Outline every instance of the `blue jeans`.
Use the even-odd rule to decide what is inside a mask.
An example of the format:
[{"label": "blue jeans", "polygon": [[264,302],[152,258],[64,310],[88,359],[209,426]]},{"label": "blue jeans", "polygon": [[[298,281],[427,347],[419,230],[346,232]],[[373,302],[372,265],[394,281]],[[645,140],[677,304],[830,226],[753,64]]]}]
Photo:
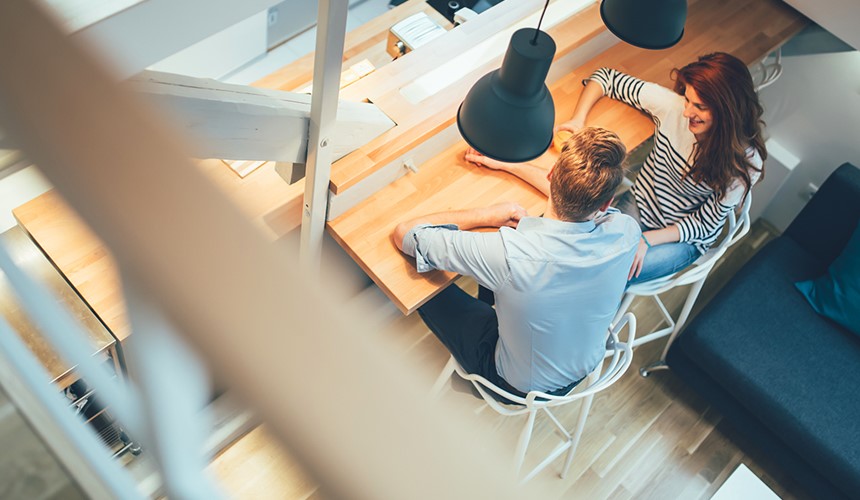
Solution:
[{"label": "blue jeans", "polygon": [[[686,268],[702,255],[694,245],[682,242],[655,245],[647,250],[640,275],[629,280],[628,285],[647,281],[669,275]],[[632,191],[627,191],[616,201],[616,208],[635,219],[643,231],[650,230],[642,224],[638,207]]]}]

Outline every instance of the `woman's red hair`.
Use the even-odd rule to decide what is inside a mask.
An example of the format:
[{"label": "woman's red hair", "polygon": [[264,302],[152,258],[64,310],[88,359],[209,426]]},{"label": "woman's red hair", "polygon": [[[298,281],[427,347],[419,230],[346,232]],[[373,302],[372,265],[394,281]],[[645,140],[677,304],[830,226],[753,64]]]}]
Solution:
[{"label": "woman's red hair", "polygon": [[767,157],[762,130],[764,126],[762,119],[763,109],[758,99],[749,70],[740,59],[726,53],[719,52],[701,56],[698,60],[672,72],[675,81],[674,92],[684,96],[687,86],[691,86],[712,114],[713,121],[711,127],[697,143],[690,160],[692,167],[689,174],[694,181],[703,182],[713,188],[719,198],[723,197],[735,178],[739,178],[748,192],[752,185],[750,170],[764,171],[752,165],[747,156],[747,149],[752,146],[764,161]]}]

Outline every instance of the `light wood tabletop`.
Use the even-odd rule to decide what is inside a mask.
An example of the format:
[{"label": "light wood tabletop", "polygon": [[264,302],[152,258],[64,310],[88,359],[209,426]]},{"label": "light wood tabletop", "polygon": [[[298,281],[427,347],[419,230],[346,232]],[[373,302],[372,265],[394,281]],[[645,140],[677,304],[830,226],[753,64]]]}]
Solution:
[{"label": "light wood tabletop", "polygon": [[[25,271],[46,286],[78,323],[82,325],[90,351],[94,355],[110,356],[115,359],[114,346],[116,341],[74,290],[51,264],[22,228],[15,226],[0,235],[0,243],[4,244],[15,262],[22,266]],[[41,363],[54,384],[62,390],[78,379],[73,366],[68,364],[47,339],[38,323],[33,321],[19,300],[15,290],[0,271],[0,315]],[[72,336],[76,332],[65,332]]]},{"label": "light wood tabletop", "polygon": [[[413,311],[449,283],[456,276],[438,271],[417,275],[412,261],[399,253],[388,236],[397,221],[424,213],[483,205],[506,200],[519,201],[533,214],[540,214],[546,201],[537,191],[505,173],[483,171],[462,161],[463,142],[445,149],[411,173],[391,183],[327,224],[330,233],[405,314]],[[476,41],[485,39],[499,26],[471,21],[447,34],[430,47],[422,47],[343,89],[344,99],[372,100],[397,123],[396,127],[333,165],[331,188],[335,194],[344,192],[453,123],[456,108],[473,81],[500,64],[500,55],[476,66],[452,87],[415,105],[406,101],[399,89]],[[619,43],[551,84],[559,121],[568,117],[582,89],[580,81],[598,66],[610,66],[668,86],[670,69],[685,64],[701,54],[718,50],[731,52],[749,64],[759,60],[805,26],[808,20],[778,0],[725,0],[717,1],[691,0],[685,37],[677,46],[665,51],[645,51]],[[13,210],[16,218],[121,342],[128,336],[129,329],[115,265],[107,249],[55,192],[49,192]],[[199,165],[273,241],[300,225],[303,182],[288,186],[275,172],[271,162],[242,179],[217,160],[203,160]],[[588,124],[604,126],[617,132],[631,149],[653,134],[653,126],[647,117],[626,106],[603,99],[592,111]],[[347,61],[363,59],[367,50],[383,51],[388,26],[425,6],[420,0],[411,0],[378,18],[371,27],[362,27],[347,35]],[[557,61],[604,32],[595,5],[570,19],[562,20],[548,30],[559,46]],[[287,90],[298,89],[310,81],[310,55],[257,82],[257,86]],[[507,27],[523,15],[521,4],[505,1],[497,7],[498,23]],[[549,167],[554,159],[549,153],[538,160]]]},{"label": "light wood tabletop", "polygon": [[[12,210],[14,217],[88,304],[121,344],[130,335],[130,329],[117,266],[108,248],[63,199],[56,190],[51,190]],[[288,185],[274,170],[273,165],[266,165],[243,179],[230,170],[219,160],[203,160],[196,164],[209,175],[213,182],[223,188],[225,192],[261,230],[273,239],[297,227],[301,220],[293,214],[300,212],[302,185]]]},{"label": "light wood tabletop", "polygon": [[14,209],[13,213],[19,225],[27,231],[36,243],[89,305],[99,318],[120,342],[124,341],[130,333],[119,277],[115,263],[107,248],[64,201],[56,191],[51,190]]},{"label": "light wood tabletop", "polygon": [[[456,274],[439,271],[418,274],[413,260],[400,254],[389,235],[397,222],[427,213],[479,206],[501,201],[515,201],[527,208],[530,214],[540,214],[545,203],[544,197],[512,175],[478,169],[461,159],[466,143],[459,142],[419,168],[418,173],[411,173],[387,186],[328,224],[332,235],[405,315],[412,312],[456,278]],[[803,28],[809,21],[779,0],[751,2],[744,0],[703,1],[690,2],[685,36],[677,46],[661,51],[650,51],[619,43],[550,85],[557,109],[557,121],[569,118],[582,90],[581,80],[601,66],[609,66],[667,86],[671,85],[670,70],[692,61],[701,54],[717,51],[726,51],[751,64],[761,59]],[[592,110],[587,124],[605,127],[617,132],[630,150],[653,134],[654,124],[643,114],[623,104],[603,98]],[[541,157],[540,161],[551,164],[553,159]],[[555,38],[558,34],[552,28],[549,33]],[[453,121],[453,107],[449,112]]]},{"label": "light wood tabletop", "polygon": [[[511,34],[519,27],[536,25],[542,2],[541,1],[502,2],[483,15],[452,30],[444,36],[402,57],[343,90],[341,98],[373,102],[395,122],[396,126],[341,159],[332,166],[330,187],[333,194],[342,194],[390,163],[401,157],[454,123],[457,109],[468,91],[477,80],[500,65]],[[548,30],[556,42],[555,62],[564,58],[605,31],[595,4],[576,13],[589,0],[558,0],[550,5],[547,18],[552,14],[565,15],[560,19],[553,19]],[[420,99],[408,97],[406,89],[412,85],[440,86],[439,80],[446,81],[446,85]],[[457,55],[465,55],[461,64],[456,64]],[[429,81],[420,81],[429,75]]]},{"label": "light wood tabletop", "polygon": [[[51,190],[14,209],[13,213],[19,225],[25,229],[119,341],[123,342],[131,334],[117,267],[108,249],[69,206],[55,190]],[[219,160],[201,160],[196,163],[236,204],[260,230],[274,241],[300,226],[304,181],[289,185],[276,173],[273,162],[268,162],[242,179]],[[346,34],[344,67],[367,58],[379,69],[392,61],[385,50],[388,29],[396,22],[418,12],[425,12],[440,24],[449,28],[450,24],[422,0],[410,0]],[[251,84],[255,87],[292,91],[303,87],[312,81],[313,57],[312,53]]]}]

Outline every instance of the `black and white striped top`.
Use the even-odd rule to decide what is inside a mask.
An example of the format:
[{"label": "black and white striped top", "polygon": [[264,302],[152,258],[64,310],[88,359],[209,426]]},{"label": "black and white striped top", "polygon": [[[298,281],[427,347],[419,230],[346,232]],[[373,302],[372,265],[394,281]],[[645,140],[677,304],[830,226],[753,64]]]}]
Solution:
[{"label": "black and white striped top", "polygon": [[[713,189],[703,183],[697,183],[685,175],[690,169],[687,160],[691,157],[696,139],[688,127],[688,120],[683,117],[685,98],[662,86],[644,81],[610,68],[600,68],[588,78],[600,84],[605,95],[628,104],[651,115],[656,125],[653,148],[636,179],[633,190],[643,224],[650,229],[660,229],[673,224],[678,227],[681,242],[689,242],[703,254],[717,238],[730,211],[742,202],[745,189],[740,179],[736,179],[722,199],[718,199]],[[761,168],[762,161],[755,148],[749,148],[748,158],[756,168]],[[753,184],[759,179],[760,172],[752,169],[750,173]]]}]

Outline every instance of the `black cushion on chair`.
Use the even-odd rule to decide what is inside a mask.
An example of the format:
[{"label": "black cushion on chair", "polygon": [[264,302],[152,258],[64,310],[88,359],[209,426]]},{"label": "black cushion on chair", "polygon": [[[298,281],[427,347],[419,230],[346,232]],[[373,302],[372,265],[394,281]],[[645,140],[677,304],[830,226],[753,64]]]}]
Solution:
[{"label": "black cushion on chair", "polygon": [[860,339],[838,325],[817,315],[793,285],[795,281],[818,276],[828,265],[806,251],[791,238],[783,237],[770,243],[751,260],[688,327],[671,348],[667,361],[674,371],[692,386],[703,393],[726,417],[784,466],[815,495],[834,486],[850,498],[860,490],[860,399],[857,384],[860,380]]}]

